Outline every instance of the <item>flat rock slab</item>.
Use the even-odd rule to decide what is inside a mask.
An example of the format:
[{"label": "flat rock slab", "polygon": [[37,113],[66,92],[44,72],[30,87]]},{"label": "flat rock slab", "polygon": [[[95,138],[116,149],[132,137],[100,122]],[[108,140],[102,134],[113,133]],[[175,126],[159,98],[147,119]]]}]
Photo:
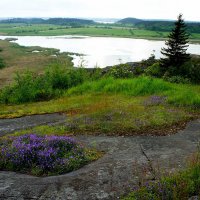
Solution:
[{"label": "flat rock slab", "polygon": [[35,127],[35,126],[51,124],[53,125],[59,123],[64,123],[66,120],[66,115],[57,113],[55,114],[36,115],[21,117],[22,118],[6,119],[0,119],[0,136],[2,136],[12,132],[29,128]]},{"label": "flat rock slab", "polygon": [[[113,200],[119,199],[121,195],[127,194],[139,181],[146,181],[154,177],[150,169],[147,157],[152,161],[152,165],[156,168],[172,170],[183,167],[185,162],[186,157],[195,152],[198,143],[200,139],[200,120],[196,120],[188,124],[185,130],[178,132],[176,135],[155,137],[149,136],[116,137],[96,136],[76,136],[77,139],[86,145],[105,151],[105,155],[100,159],[76,171],[64,175],[51,177],[44,177],[40,178],[11,172],[0,172],[0,199],[17,200],[33,199],[46,200]],[[144,154],[145,150],[146,157]]]}]

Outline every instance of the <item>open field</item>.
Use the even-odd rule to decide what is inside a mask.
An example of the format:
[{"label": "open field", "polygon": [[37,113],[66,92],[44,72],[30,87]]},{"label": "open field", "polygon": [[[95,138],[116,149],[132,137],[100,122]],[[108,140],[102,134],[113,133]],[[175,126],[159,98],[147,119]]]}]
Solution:
[{"label": "open field", "polygon": [[[154,31],[134,28],[128,27],[108,26],[108,27],[100,25],[98,26],[89,26],[78,28],[70,28],[65,26],[53,25],[39,25],[13,24],[0,24],[0,35],[17,36],[48,36],[69,35],[77,35],[98,36],[119,37],[137,38],[154,39],[166,39],[169,33],[170,32]],[[200,34],[194,33],[196,34],[191,34],[191,38],[190,36],[191,41],[198,42],[200,39]]]},{"label": "open field", "polygon": [[47,66],[55,64],[63,64],[67,66],[72,66],[71,58],[69,57],[67,53],[62,53],[60,54],[58,50],[38,47],[26,47],[20,46],[17,44],[6,41],[0,40],[0,47],[2,51],[0,52],[0,56],[3,60],[5,63],[5,68],[1,69],[0,72],[0,88],[12,82],[14,76],[16,72],[23,72],[27,70],[29,70],[33,71],[37,73],[42,73]]}]

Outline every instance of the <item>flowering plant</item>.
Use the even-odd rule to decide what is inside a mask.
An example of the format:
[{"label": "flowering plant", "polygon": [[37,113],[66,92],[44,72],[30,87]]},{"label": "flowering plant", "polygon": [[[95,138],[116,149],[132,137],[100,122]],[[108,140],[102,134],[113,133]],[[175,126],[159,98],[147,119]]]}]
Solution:
[{"label": "flowering plant", "polygon": [[14,137],[9,137],[6,139],[1,141],[0,146],[0,170],[8,170],[26,172],[35,175],[43,175],[60,174],[74,170],[79,168],[88,162],[89,158],[84,148],[76,141],[73,138],[65,136],[40,136],[33,134],[27,134],[22,136]]}]

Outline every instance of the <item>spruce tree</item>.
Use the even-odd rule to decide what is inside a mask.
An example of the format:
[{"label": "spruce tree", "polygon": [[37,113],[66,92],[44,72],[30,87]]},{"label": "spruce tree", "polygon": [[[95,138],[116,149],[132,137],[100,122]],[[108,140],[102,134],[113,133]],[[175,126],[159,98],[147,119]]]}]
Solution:
[{"label": "spruce tree", "polygon": [[175,26],[172,30],[168,37],[168,40],[165,42],[166,48],[162,48],[161,52],[164,56],[165,57],[161,59],[161,67],[163,71],[164,72],[168,72],[172,75],[183,75],[181,70],[181,66],[190,59],[190,55],[186,53],[188,46],[188,40],[189,36],[186,30],[186,25],[183,19],[182,18],[182,14],[179,14],[177,21],[175,22]]}]

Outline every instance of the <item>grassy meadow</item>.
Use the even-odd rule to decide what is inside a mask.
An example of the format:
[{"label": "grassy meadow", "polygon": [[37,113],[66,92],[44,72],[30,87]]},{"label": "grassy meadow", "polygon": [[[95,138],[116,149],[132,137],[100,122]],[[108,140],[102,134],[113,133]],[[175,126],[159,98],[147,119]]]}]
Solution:
[{"label": "grassy meadow", "polygon": [[[166,39],[169,33],[170,32],[162,31],[157,31],[135,28],[130,27],[110,26],[101,26],[103,25],[88,26],[73,28],[67,26],[55,25],[47,25],[35,24],[31,25],[23,24],[0,24],[0,35],[17,36],[48,36],[69,35],[77,35],[96,36],[117,37],[139,38],[150,39]],[[200,34],[196,33],[190,35],[190,37],[191,41],[198,42],[200,38]]]}]

